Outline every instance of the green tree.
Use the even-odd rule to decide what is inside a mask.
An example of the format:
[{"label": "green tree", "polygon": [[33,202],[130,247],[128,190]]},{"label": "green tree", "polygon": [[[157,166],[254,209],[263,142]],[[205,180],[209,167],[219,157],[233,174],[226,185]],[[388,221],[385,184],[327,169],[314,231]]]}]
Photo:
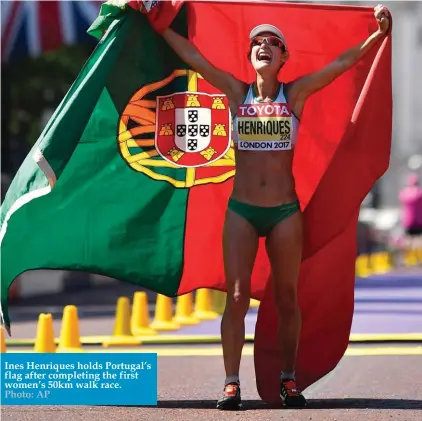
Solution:
[{"label": "green tree", "polygon": [[46,110],[54,110],[60,102],[77,76],[83,65],[93,50],[94,45],[74,45],[76,46],[63,47],[57,50],[45,53],[37,58],[25,58],[9,62],[2,65],[2,171],[14,175],[20,165],[23,158],[35,142],[43,128],[43,116]]}]

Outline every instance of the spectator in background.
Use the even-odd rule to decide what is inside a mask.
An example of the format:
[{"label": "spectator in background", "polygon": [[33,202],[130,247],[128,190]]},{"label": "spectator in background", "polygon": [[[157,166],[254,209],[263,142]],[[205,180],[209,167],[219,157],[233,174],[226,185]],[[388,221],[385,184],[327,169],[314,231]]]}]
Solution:
[{"label": "spectator in background", "polygon": [[401,204],[401,218],[402,226],[406,235],[410,241],[411,248],[415,243],[416,238],[422,236],[422,189],[420,185],[419,179],[416,174],[413,174],[408,177],[407,184],[401,191],[399,195],[399,199]]}]

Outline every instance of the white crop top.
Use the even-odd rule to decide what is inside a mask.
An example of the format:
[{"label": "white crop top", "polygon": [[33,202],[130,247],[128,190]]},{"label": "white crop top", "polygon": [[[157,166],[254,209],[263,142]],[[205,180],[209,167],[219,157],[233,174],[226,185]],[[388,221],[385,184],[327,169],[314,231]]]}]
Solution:
[{"label": "white crop top", "polygon": [[265,151],[270,150],[289,150],[293,149],[295,145],[300,122],[292,112],[285,96],[282,82],[274,100],[270,102],[258,101],[254,93],[253,84],[251,84],[243,102],[238,108],[237,113],[233,118],[232,133],[232,138],[238,150],[243,150]]}]

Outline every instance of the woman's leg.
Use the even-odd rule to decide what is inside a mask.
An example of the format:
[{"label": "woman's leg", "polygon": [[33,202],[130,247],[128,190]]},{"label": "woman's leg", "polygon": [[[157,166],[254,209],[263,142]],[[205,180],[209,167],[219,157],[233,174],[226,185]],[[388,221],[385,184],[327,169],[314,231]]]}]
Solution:
[{"label": "woman's leg", "polygon": [[225,223],[223,237],[223,250],[227,291],[226,305],[221,324],[221,333],[226,379],[226,384],[238,380],[241,356],[244,343],[245,333],[244,319],[250,305],[250,290],[251,276],[258,247],[258,236],[253,226],[245,219],[228,208]]},{"label": "woman's leg", "polygon": [[[283,361],[282,374],[284,380],[295,380],[294,375],[298,344],[301,328],[301,315],[298,304],[297,289],[300,266],[302,256],[303,234],[303,217],[300,211],[277,224],[268,235],[266,242],[267,252],[271,263],[274,288],[275,300],[279,318],[279,335]],[[288,405],[303,405],[307,403],[300,394],[296,394],[295,385],[291,383],[292,394],[287,398],[283,397]]]}]

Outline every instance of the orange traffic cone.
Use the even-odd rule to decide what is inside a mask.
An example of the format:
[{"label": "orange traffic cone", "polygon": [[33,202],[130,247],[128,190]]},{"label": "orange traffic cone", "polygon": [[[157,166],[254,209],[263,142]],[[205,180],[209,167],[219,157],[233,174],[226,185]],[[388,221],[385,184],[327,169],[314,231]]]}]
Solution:
[{"label": "orange traffic cone", "polygon": [[64,308],[60,335],[58,347],[56,352],[62,352],[66,353],[73,352],[84,352],[81,345],[80,339],[80,335],[78,313],[76,306],[72,305],[69,305]]},{"label": "orange traffic cone", "polygon": [[140,345],[140,340],[134,337],[131,332],[130,321],[131,319],[129,297],[119,297],[116,308],[115,322],[113,335],[105,340],[103,343],[104,347],[112,345],[118,346],[123,345]]},{"label": "orange traffic cone", "polygon": [[180,324],[173,321],[173,303],[172,298],[168,297],[164,295],[158,294],[157,296],[156,305],[155,316],[153,321],[150,327],[155,330],[165,330],[167,331],[172,330],[176,330],[180,328]]},{"label": "orange traffic cone", "polygon": [[200,321],[193,313],[193,297],[192,293],[188,293],[178,297],[177,301],[176,310],[176,314],[173,320],[177,323],[184,325],[194,325],[199,323]]},{"label": "orange traffic cone", "polygon": [[195,316],[201,320],[211,320],[216,318],[219,316],[218,313],[213,310],[213,303],[211,291],[210,289],[203,288],[196,291],[195,312],[194,311]]},{"label": "orange traffic cone", "polygon": [[3,326],[1,326],[0,329],[0,339],[1,345],[0,343],[1,353],[6,353],[5,332],[4,334],[5,330]]},{"label": "orange traffic cone", "polygon": [[56,353],[56,348],[52,315],[50,314],[43,314],[43,313],[39,315],[37,330],[36,338],[34,348],[34,352],[39,353]]},{"label": "orange traffic cone", "polygon": [[135,292],[133,302],[131,320],[131,331],[134,336],[155,335],[158,333],[150,327],[148,301],[146,292]]}]

